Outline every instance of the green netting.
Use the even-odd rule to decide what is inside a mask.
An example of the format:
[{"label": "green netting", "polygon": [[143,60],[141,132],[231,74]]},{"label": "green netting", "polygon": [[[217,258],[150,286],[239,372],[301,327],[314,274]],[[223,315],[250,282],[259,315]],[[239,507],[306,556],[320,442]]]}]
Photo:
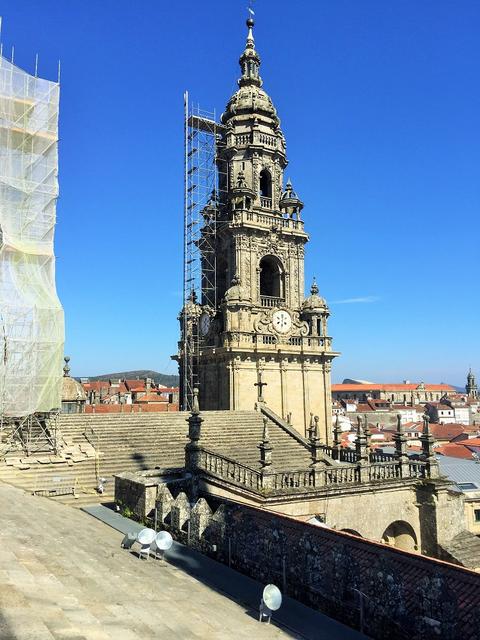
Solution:
[{"label": "green netting", "polygon": [[20,417],[39,411],[48,411],[61,405],[62,364],[64,335],[64,317],[55,286],[55,262],[53,245],[58,189],[58,121],[59,87],[57,83],[34,77],[0,56],[0,415]]}]

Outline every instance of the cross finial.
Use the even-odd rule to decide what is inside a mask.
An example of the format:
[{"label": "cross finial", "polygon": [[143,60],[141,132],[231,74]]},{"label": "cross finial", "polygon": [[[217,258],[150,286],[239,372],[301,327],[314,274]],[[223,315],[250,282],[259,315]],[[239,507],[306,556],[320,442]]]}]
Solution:
[{"label": "cross finial", "polygon": [[257,383],[254,383],[254,386],[258,388],[258,399],[257,397],[258,402],[264,402],[263,393],[263,388],[264,386],[268,386],[268,383],[263,382],[262,379],[262,371],[260,368],[258,371],[258,379]]},{"label": "cross finial", "polygon": [[69,364],[70,358],[69,356],[64,356],[65,365],[64,365],[63,369],[64,373],[64,377],[68,377],[69,376],[70,368]]}]

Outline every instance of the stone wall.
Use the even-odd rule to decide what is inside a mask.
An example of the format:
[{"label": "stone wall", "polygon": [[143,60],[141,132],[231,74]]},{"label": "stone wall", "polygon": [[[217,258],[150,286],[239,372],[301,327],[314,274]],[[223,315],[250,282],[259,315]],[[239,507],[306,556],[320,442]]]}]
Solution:
[{"label": "stone wall", "polygon": [[360,627],[360,601],[362,601],[365,633],[375,639],[470,640],[477,638],[480,621],[480,576],[474,572],[436,560],[398,550],[344,533],[333,531],[249,507],[225,502],[218,505],[214,513],[203,497],[192,506],[182,492],[174,501],[171,496],[162,492],[167,500],[159,527],[170,529],[175,538],[264,583],[274,582],[285,593],[351,626]]}]

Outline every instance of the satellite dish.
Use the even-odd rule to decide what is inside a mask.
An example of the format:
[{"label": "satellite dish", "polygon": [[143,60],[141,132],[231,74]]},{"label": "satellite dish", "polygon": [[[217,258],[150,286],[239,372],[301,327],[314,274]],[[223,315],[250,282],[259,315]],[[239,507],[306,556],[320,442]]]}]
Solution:
[{"label": "satellite dish", "polygon": [[142,546],[149,545],[155,540],[156,533],[153,529],[145,528],[140,531],[137,535],[137,542],[139,542]]},{"label": "satellite dish", "polygon": [[172,537],[170,533],[166,531],[160,531],[155,537],[155,543],[158,549],[162,551],[168,550],[172,547],[173,541]]},{"label": "satellite dish", "polygon": [[262,598],[265,604],[271,611],[275,611],[279,609],[282,603],[282,594],[278,587],[273,584],[269,584],[265,586],[263,591]]}]

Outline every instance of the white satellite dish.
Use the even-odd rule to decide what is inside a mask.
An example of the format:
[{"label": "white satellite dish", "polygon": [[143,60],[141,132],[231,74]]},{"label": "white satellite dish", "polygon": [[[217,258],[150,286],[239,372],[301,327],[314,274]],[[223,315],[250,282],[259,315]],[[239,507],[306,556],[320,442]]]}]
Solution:
[{"label": "white satellite dish", "polygon": [[262,598],[265,604],[271,611],[275,611],[279,609],[282,603],[282,594],[278,587],[273,584],[269,584],[265,586],[263,591]]},{"label": "white satellite dish", "polygon": [[259,609],[259,621],[270,623],[272,612],[278,610],[282,603],[282,595],[280,590],[274,584],[269,584],[265,586],[263,591]]},{"label": "white satellite dish", "polygon": [[153,529],[145,528],[140,531],[137,535],[137,542],[139,542],[142,546],[149,545],[155,540],[156,533]]},{"label": "white satellite dish", "polygon": [[170,533],[166,531],[160,531],[155,537],[155,543],[158,549],[162,551],[168,550],[172,547],[173,539]]}]

